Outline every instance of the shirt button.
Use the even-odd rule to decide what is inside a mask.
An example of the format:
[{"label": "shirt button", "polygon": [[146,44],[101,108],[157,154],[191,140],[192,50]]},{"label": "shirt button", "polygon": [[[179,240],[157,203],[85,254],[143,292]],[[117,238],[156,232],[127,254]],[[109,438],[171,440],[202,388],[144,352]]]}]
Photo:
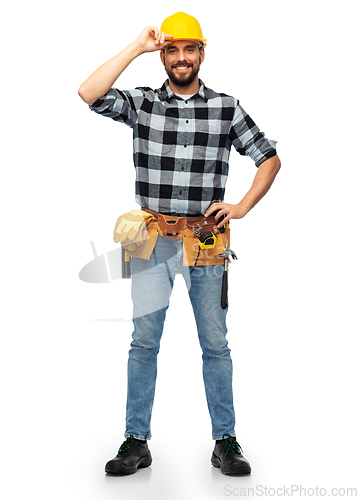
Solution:
[{"label": "shirt button", "polygon": [[189,122],[189,120],[186,120],[187,125]]},{"label": "shirt button", "polygon": [[188,104],[188,101],[186,99],[185,104]]},{"label": "shirt button", "polygon": [[179,194],[180,195],[182,195],[182,191],[180,189]]},{"label": "shirt button", "polygon": [[185,148],[188,146],[185,144],[184,147]]}]

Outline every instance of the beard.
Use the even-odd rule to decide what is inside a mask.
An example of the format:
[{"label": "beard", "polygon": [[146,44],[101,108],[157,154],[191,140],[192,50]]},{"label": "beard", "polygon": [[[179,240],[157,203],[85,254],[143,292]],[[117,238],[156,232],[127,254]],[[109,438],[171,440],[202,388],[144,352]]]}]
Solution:
[{"label": "beard", "polygon": [[[201,58],[199,58],[199,64],[194,66],[192,63],[188,63],[184,61],[176,64],[171,67],[165,63],[165,69],[170,80],[176,85],[180,87],[185,87],[191,84],[195,79],[198,74],[200,67],[201,62]],[[174,67],[187,66],[192,69],[186,74],[174,74]]]}]

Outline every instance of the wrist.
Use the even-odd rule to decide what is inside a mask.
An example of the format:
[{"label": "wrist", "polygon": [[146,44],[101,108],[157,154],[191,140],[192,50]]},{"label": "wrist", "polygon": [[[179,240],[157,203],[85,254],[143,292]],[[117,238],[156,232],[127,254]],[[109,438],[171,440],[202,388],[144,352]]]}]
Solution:
[{"label": "wrist", "polygon": [[236,206],[236,211],[238,215],[238,218],[241,218],[245,216],[250,211],[252,207],[246,202],[245,198],[239,202]]},{"label": "wrist", "polygon": [[133,59],[144,53],[145,51],[144,47],[137,41],[139,40],[135,40],[129,44],[127,48],[128,51],[133,58]]}]

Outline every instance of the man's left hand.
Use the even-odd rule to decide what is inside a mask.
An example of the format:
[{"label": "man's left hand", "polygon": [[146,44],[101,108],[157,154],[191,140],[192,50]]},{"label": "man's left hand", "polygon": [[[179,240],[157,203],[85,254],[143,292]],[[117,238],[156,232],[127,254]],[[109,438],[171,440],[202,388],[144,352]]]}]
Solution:
[{"label": "man's left hand", "polygon": [[217,225],[218,229],[225,225],[230,219],[239,219],[245,216],[247,212],[243,208],[240,204],[241,203],[234,205],[222,202],[216,202],[211,205],[207,210],[204,215],[206,217],[210,216],[213,212],[218,211],[215,217],[216,222],[225,214],[225,218]]},{"label": "man's left hand", "polygon": [[219,229],[227,223],[231,219],[238,219],[242,218],[257,204],[270,188],[281,166],[281,163],[277,155],[269,158],[262,163],[258,169],[251,187],[242,200],[238,204],[233,205],[222,202],[215,202],[205,212],[204,216],[207,217],[219,209],[219,211],[215,217],[216,221],[225,214],[225,218],[217,226]]}]

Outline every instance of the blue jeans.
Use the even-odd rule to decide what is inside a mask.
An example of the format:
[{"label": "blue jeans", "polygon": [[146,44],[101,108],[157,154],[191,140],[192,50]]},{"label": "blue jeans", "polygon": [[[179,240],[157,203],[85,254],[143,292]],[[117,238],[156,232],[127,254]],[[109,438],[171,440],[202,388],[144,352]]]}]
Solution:
[{"label": "blue jeans", "polygon": [[191,274],[191,267],[183,267],[183,240],[168,240],[159,236],[154,251],[149,261],[136,258],[131,258],[133,314],[134,331],[128,361],[128,382],[125,438],[131,434],[138,439],[151,439],[150,425],[157,373],[157,355],[159,351],[166,313],[176,274],[182,274],[188,290],[196,321],[203,362],[203,376],[207,402],[212,424],[212,439],[221,439],[224,434],[234,435],[235,417],[233,405],[232,380],[232,362],[226,338],[226,310],[221,309],[221,293],[223,265],[197,266]]}]

